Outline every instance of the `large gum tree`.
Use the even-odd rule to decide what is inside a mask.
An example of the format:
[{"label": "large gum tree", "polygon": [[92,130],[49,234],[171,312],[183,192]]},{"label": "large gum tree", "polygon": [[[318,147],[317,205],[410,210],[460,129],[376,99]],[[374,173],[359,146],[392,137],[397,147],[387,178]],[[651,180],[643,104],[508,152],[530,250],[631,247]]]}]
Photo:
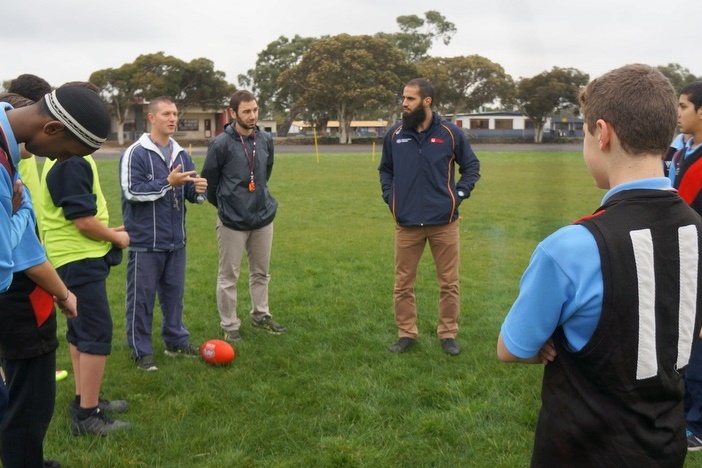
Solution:
[{"label": "large gum tree", "polygon": [[324,109],[333,110],[339,121],[339,143],[351,143],[352,136],[350,125],[355,116],[365,109],[381,107],[396,103],[405,81],[413,69],[402,52],[387,40],[365,35],[359,36],[343,34],[317,40],[302,58],[299,64],[283,73],[279,79],[279,85],[298,90],[300,97],[297,105],[312,112]]},{"label": "large gum tree", "polygon": [[534,123],[535,130],[534,137],[534,143],[542,142],[544,127],[546,120],[550,115],[569,108],[577,110],[578,106],[578,97],[580,89],[588,83],[589,78],[588,74],[573,68],[565,68],[553,67],[551,71],[543,72],[533,77],[520,80],[517,86],[517,98],[523,111]]},{"label": "large gum tree", "polygon": [[126,119],[132,106],[159,96],[167,96],[173,99],[178,105],[181,115],[186,113],[188,108],[195,105],[219,108],[235,88],[224,80],[224,73],[214,70],[213,62],[207,59],[201,58],[186,62],[175,57],[166,55],[162,52],[140,55],[131,63],[124,64],[118,68],[112,68],[99,70],[91,74],[90,81],[101,89],[101,93],[118,124],[117,138],[120,145],[124,143],[123,132]]}]

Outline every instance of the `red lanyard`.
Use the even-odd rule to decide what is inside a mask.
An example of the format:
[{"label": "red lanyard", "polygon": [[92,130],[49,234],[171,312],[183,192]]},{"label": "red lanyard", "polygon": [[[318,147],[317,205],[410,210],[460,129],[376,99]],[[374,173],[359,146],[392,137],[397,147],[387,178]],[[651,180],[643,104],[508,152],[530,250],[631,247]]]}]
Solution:
[{"label": "red lanyard", "polygon": [[250,179],[248,187],[249,192],[255,191],[256,184],[254,178],[254,173],[256,157],[256,134],[254,130],[253,135],[253,148],[251,157],[249,154],[242,135],[239,133],[240,140],[249,166],[250,172]]}]

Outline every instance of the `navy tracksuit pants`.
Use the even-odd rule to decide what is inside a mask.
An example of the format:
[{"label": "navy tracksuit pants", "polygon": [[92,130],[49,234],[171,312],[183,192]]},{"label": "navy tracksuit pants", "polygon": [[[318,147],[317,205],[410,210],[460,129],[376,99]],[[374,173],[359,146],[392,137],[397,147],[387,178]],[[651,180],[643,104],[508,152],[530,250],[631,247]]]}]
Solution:
[{"label": "navy tracksuit pants", "polygon": [[183,346],[189,342],[189,333],[183,324],[183,305],[185,274],[186,250],[182,248],[174,251],[164,252],[141,252],[128,250],[126,305],[126,327],[127,341],[134,359],[154,353],[151,339],[154,303],[157,293],[162,312],[161,335],[167,348]]}]

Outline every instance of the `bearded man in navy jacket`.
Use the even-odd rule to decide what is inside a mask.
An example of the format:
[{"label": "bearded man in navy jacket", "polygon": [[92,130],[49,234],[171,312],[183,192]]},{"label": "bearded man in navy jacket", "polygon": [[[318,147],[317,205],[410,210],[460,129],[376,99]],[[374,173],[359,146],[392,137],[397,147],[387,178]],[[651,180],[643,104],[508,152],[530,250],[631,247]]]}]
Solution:
[{"label": "bearded man in navy jacket", "polygon": [[[428,240],[435,263],[440,290],[437,334],[446,353],[457,356],[461,350],[456,341],[460,311],[459,280],[460,247],[458,217],[458,207],[471,193],[480,176],[479,172],[480,164],[461,129],[430,110],[434,97],[434,88],[426,79],[418,78],[408,82],[403,91],[403,121],[395,124],[385,136],[379,172],[383,198],[390,208],[396,222],[394,307],[399,340],[388,348],[391,352],[402,353],[415,344],[418,335],[417,312],[414,289],[419,262]],[[455,165],[459,167],[460,179],[455,181]]]}]

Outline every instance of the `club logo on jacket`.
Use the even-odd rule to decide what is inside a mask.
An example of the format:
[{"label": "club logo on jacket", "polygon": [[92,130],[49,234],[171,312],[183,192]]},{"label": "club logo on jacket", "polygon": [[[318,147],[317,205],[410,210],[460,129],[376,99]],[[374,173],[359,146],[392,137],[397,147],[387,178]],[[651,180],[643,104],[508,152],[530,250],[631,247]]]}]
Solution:
[{"label": "club logo on jacket", "polygon": [[411,139],[410,138],[406,138],[402,139],[403,138],[398,138],[396,141],[396,143],[400,144],[401,143],[406,143],[411,141]]},{"label": "club logo on jacket", "polygon": [[445,141],[439,138],[434,137],[430,139],[430,142],[433,143],[441,144]]}]

